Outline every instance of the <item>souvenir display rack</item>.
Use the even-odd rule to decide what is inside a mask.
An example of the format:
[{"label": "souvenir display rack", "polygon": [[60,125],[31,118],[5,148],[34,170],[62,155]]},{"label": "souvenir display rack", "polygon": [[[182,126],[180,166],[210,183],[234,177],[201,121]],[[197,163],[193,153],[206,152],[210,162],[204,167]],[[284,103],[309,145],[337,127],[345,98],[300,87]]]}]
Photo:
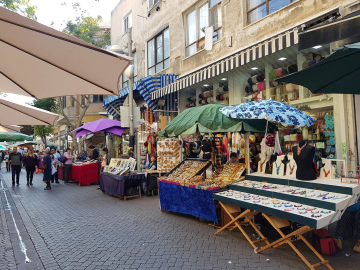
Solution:
[{"label": "souvenir display rack", "polygon": [[[230,212],[227,208],[226,203],[248,209],[238,216],[228,215],[233,219],[214,234],[234,225],[239,229],[254,248],[255,253],[259,253],[271,247],[277,247],[283,244],[289,244],[310,269],[323,265],[327,266],[328,269],[332,269],[327,260],[322,257],[302,235],[316,228],[321,228],[330,224],[341,218],[342,212],[349,206],[358,200],[360,193],[360,185],[344,183],[337,179],[321,178],[311,181],[303,181],[285,177],[279,177],[258,173],[245,175],[245,181],[229,185],[231,190],[219,192],[213,194],[213,199],[218,201],[222,207],[226,212]],[[249,218],[259,213],[261,213],[281,236],[279,240],[269,243],[267,238],[260,234],[260,240],[253,241],[242,228],[243,223],[250,223]],[[321,262],[312,265],[292,243],[298,240],[302,240],[313,252],[320,260]],[[286,236],[276,224],[275,220],[281,218],[305,225]],[[258,248],[255,244],[261,242],[266,242],[265,246]],[[241,217],[245,218],[244,222],[237,222]],[[251,223],[249,224],[258,232]]]},{"label": "souvenir display rack", "polygon": [[177,139],[166,139],[164,140],[159,140],[157,146],[157,168],[158,172],[167,172],[171,171],[173,167],[179,164],[180,160],[180,150],[181,148]]},{"label": "souvenir display rack", "polygon": [[165,180],[172,181],[176,182],[175,179],[171,179],[171,175],[174,173],[179,169],[184,168],[188,162],[195,163],[202,163],[205,165],[201,165],[201,169],[196,171],[195,171],[189,175],[188,180],[192,177],[200,175],[208,168],[211,166],[211,161],[202,159],[194,159],[188,158],[184,160],[175,167],[168,173],[163,177],[160,178]]}]

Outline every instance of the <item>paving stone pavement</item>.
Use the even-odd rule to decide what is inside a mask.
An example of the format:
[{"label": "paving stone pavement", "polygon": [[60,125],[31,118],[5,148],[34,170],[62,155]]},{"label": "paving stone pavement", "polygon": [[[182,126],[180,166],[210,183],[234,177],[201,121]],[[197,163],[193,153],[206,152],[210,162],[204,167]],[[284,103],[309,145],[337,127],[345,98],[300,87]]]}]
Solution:
[{"label": "paving stone pavement", "polygon": [[[240,233],[225,231],[214,237],[215,229],[207,224],[191,217],[172,213],[164,213],[159,210],[159,197],[146,197],[124,201],[102,193],[95,185],[79,187],[76,182],[70,185],[54,184],[51,191],[43,191],[45,184],[41,181],[42,175],[35,175],[34,186],[25,186],[25,170],[21,171],[20,186],[11,187],[11,175],[2,168],[2,180],[5,190],[1,190],[0,219],[0,269],[29,269],[66,270],[75,269],[79,270],[92,269],[234,269],[308,269],[299,257],[284,244],[281,248],[267,250],[260,254],[255,254],[252,247]],[[326,257],[335,269],[359,269],[360,254],[356,254],[352,251],[353,239],[344,243],[345,248],[335,257]],[[14,214],[17,225],[27,249],[27,254],[31,262],[26,264],[24,255],[19,248],[19,240],[14,228],[14,223],[8,213],[4,192],[6,193]],[[304,245],[298,244],[299,248],[312,264],[318,261]],[[326,269],[324,266],[316,269]],[[351,254],[347,258],[346,253]]]}]

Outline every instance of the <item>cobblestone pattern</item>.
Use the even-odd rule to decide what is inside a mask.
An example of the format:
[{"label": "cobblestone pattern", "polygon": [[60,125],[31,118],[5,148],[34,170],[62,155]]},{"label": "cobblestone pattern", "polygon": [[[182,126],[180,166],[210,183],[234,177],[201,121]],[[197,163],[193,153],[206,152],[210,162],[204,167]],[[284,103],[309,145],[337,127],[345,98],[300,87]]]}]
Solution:
[{"label": "cobblestone pattern", "polygon": [[7,208],[3,196],[4,198],[3,192],[1,192],[0,197],[0,251],[0,267],[4,267],[4,269],[15,270],[16,268],[15,257],[10,238],[10,233],[8,229],[7,220],[6,222],[5,212]]},{"label": "cobblestone pattern", "polygon": [[[25,174],[22,170],[21,177],[21,185],[9,189],[42,264],[45,269],[83,270],[88,269],[247,269],[308,269],[302,261],[290,248],[285,245],[277,249],[269,249],[260,254],[255,254],[252,247],[240,233],[235,231],[231,232],[227,231],[221,232],[218,236],[214,236],[215,230],[205,222],[201,222],[190,217],[172,213],[162,213],[159,208],[159,202],[158,197],[147,197],[125,201],[121,201],[117,198],[101,193],[95,185],[79,187],[76,182],[69,185],[55,184],[50,191],[43,191],[44,185],[40,175],[35,175],[34,186],[26,187],[25,182]],[[326,257],[335,269],[342,269],[346,263],[346,270],[358,269],[360,254],[356,254],[351,251],[354,240],[344,243],[345,249],[336,257]],[[312,264],[318,262],[314,255],[302,244],[296,244]],[[9,187],[11,183],[11,174],[2,172],[4,180]],[[4,257],[0,249],[0,259]],[[350,253],[349,257],[344,255]],[[270,262],[265,261],[269,258]]]}]

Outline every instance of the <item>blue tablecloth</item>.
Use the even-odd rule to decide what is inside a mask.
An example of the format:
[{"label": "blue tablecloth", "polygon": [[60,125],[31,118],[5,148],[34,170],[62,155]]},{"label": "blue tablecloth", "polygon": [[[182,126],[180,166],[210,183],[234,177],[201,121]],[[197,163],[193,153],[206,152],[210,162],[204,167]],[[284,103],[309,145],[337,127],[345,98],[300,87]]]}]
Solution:
[{"label": "blue tablecloth", "polygon": [[200,190],[179,185],[172,184],[159,181],[159,192],[161,207],[162,210],[164,210],[186,214],[205,219],[211,221],[218,222],[216,212],[215,205],[214,201],[212,197],[212,191],[204,190]]}]

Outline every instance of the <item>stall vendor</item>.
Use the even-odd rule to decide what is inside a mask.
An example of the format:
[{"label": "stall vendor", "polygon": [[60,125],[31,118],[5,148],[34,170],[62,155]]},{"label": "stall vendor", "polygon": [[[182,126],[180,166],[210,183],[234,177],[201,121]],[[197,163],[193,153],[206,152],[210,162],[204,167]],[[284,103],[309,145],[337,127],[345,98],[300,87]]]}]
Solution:
[{"label": "stall vendor", "polygon": [[239,162],[237,153],[233,152],[230,154],[230,158],[229,162],[228,160],[226,164],[238,164]]},{"label": "stall vendor", "polygon": [[358,202],[348,208],[343,214],[341,218],[337,223],[335,240],[339,248],[342,249],[342,241],[344,238],[348,238],[352,237],[356,239],[357,240],[353,249],[356,252],[360,252],[360,201],[358,201]]},{"label": "stall vendor", "polygon": [[86,158],[86,160],[90,160],[92,159],[97,160],[99,157],[99,153],[97,149],[96,150],[95,146],[91,145],[90,144],[89,149],[92,150],[92,154],[91,156]]},{"label": "stall vendor", "polygon": [[146,169],[147,173],[149,171],[153,171],[157,170],[157,158],[153,153],[150,157],[150,162],[147,167]]}]

